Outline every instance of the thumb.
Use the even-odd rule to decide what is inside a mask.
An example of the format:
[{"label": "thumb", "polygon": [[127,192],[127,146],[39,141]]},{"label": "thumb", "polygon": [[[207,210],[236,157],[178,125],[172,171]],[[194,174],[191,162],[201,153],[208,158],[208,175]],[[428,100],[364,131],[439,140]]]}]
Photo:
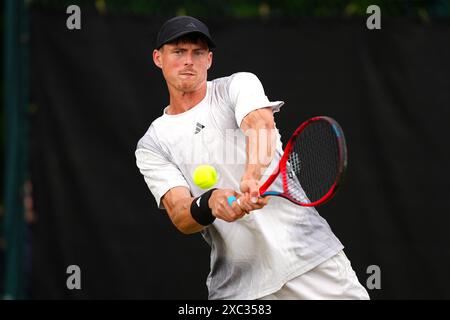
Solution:
[{"label": "thumb", "polygon": [[233,194],[236,200],[235,200],[240,207],[241,201],[241,199],[239,199],[243,196],[241,194],[235,191],[233,191]]}]

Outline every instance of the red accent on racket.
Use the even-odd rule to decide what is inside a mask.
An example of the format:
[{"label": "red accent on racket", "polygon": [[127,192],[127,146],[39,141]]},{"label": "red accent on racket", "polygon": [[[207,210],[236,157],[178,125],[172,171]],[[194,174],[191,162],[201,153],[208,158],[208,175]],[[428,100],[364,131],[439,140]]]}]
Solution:
[{"label": "red accent on racket", "polygon": [[[318,116],[307,120],[297,128],[288,142],[277,167],[273,173],[260,188],[259,192],[262,197],[269,196],[279,196],[301,206],[319,206],[330,200],[336,193],[343,180],[347,164],[347,149],[343,131],[339,124],[332,118],[324,116]],[[283,192],[267,191],[271,185],[280,174],[283,186]]]}]

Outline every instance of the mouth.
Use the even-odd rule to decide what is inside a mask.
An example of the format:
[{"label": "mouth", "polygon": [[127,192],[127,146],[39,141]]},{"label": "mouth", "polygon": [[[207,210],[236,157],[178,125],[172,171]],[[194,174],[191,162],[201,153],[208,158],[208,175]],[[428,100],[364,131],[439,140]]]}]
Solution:
[{"label": "mouth", "polygon": [[189,76],[195,76],[195,73],[189,72],[181,72],[180,75]]}]

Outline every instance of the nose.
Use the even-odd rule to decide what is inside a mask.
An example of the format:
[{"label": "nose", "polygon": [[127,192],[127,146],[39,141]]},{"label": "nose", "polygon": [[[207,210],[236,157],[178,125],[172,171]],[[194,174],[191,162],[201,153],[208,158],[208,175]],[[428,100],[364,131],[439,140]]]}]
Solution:
[{"label": "nose", "polygon": [[191,65],[193,64],[193,60],[192,55],[193,53],[188,52],[185,56],[185,66]]}]

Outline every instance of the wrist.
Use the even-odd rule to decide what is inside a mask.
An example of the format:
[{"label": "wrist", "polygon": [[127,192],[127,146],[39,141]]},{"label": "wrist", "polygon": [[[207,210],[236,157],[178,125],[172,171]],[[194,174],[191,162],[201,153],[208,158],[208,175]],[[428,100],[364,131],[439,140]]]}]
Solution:
[{"label": "wrist", "polygon": [[212,202],[211,202],[213,197],[212,197],[214,192],[217,190],[216,188],[214,189],[212,189],[210,195],[208,199],[208,203],[206,204],[208,204],[208,208],[211,209],[212,207]]},{"label": "wrist", "polygon": [[261,177],[263,172],[265,169],[263,166],[255,164],[251,165],[247,165],[246,169],[243,175],[241,180],[260,180]]},{"label": "wrist", "polygon": [[200,225],[207,226],[214,222],[216,218],[213,214],[209,204],[209,200],[212,194],[216,189],[211,189],[200,196],[193,199],[190,210],[191,215],[194,220]]}]

